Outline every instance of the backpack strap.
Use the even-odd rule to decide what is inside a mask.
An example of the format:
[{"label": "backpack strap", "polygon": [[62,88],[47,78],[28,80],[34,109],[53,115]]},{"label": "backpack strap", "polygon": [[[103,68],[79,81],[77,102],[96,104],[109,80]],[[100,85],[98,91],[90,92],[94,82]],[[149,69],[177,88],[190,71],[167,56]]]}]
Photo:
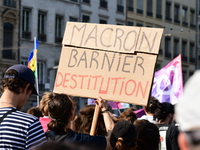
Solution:
[{"label": "backpack strap", "polygon": [[11,113],[16,111],[16,109],[12,109],[8,111],[0,118],[0,125],[1,123],[5,117],[7,117],[8,114],[12,114]]}]

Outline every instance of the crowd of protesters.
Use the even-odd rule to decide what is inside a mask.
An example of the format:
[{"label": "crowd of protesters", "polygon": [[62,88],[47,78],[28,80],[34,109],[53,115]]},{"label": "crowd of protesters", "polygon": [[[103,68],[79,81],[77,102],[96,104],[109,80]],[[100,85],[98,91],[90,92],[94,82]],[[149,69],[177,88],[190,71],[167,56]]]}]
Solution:
[{"label": "crowd of protesters", "polygon": [[38,94],[34,86],[35,82],[35,78],[33,72],[27,67],[23,65],[13,65],[5,73],[2,82],[1,89],[2,95],[0,99],[0,149],[23,149],[46,150],[62,149],[71,150],[130,150],[195,150],[200,149],[200,119],[199,121],[200,113],[199,107],[200,105],[199,95],[200,79],[200,72],[196,71],[194,75],[190,78],[184,88],[184,93],[180,101],[176,107],[168,102],[161,103],[153,97],[150,97],[147,106],[144,107],[145,114],[138,119],[134,112],[136,110],[132,107],[127,109],[118,116],[115,116],[109,111],[107,101],[98,96],[96,102],[100,110],[100,112],[97,117],[97,124],[93,135],[90,135],[95,109],[95,105],[87,105],[82,108],[77,116],[75,113],[75,104],[70,96],[62,93],[46,92],[43,95],[40,101],[40,106],[29,109],[26,113],[19,111],[27,101],[31,94]]}]

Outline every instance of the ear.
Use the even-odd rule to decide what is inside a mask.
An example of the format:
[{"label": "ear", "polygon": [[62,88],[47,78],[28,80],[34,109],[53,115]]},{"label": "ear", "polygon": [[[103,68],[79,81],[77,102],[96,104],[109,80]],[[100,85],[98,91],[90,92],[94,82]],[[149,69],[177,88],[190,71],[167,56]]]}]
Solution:
[{"label": "ear", "polygon": [[[28,92],[28,89],[30,85],[30,83],[28,83],[25,87],[24,91],[27,93],[30,92],[30,89]],[[32,92],[33,91],[31,91],[31,92]]]},{"label": "ear", "polygon": [[188,145],[185,133],[181,132],[180,131],[178,138],[178,142],[180,149],[181,150],[189,150],[189,146]]}]

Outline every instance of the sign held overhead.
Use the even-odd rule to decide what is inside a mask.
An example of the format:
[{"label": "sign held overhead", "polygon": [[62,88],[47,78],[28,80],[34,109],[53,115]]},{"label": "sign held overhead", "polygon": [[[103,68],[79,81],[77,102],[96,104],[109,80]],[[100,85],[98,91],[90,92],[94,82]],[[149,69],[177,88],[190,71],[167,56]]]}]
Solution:
[{"label": "sign held overhead", "polygon": [[146,105],[151,88],[156,60],[159,48],[160,41],[163,29],[153,28],[110,25],[68,22],[62,43],[63,45],[58,70],[53,92],[64,93],[75,96],[95,98],[98,94],[104,98],[103,99],[142,105]]}]

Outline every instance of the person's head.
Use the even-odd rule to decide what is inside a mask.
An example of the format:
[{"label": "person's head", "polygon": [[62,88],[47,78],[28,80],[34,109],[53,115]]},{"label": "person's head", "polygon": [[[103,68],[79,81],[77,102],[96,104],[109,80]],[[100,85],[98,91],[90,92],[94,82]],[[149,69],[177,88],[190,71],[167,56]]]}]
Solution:
[{"label": "person's head", "polygon": [[34,107],[30,108],[27,112],[27,113],[37,117],[38,118],[43,116],[41,111],[40,111],[39,107]]},{"label": "person's head", "polygon": [[144,107],[146,113],[148,114],[152,114],[152,116],[155,112],[155,110],[156,110],[159,103],[159,102],[156,98],[151,96],[149,99],[147,106],[145,106],[145,109]]},{"label": "person's head", "polygon": [[42,97],[40,101],[40,103],[39,107],[41,111],[44,116],[48,116],[48,104],[51,99],[49,98],[53,95],[52,94],[51,92],[45,92]]},{"label": "person's head", "polygon": [[134,121],[134,125],[136,129],[140,126],[146,123],[151,123],[147,120],[145,119],[139,119],[141,120],[136,120]]},{"label": "person's head", "polygon": [[66,129],[70,127],[70,120],[71,122],[74,118],[74,104],[72,100],[69,96],[65,94],[51,93],[49,96],[50,102],[49,100],[48,107],[48,112],[49,116],[52,120],[48,123],[48,129],[54,131],[62,132],[66,132],[68,130]]},{"label": "person's head", "polygon": [[184,87],[183,95],[180,99],[180,101],[176,104],[175,108],[176,120],[179,125],[179,129],[180,131],[178,139],[179,145],[181,150],[199,150],[200,148],[200,100],[200,91],[199,93],[200,85],[200,71],[198,70],[189,78]]},{"label": "person's head", "polygon": [[[79,115],[76,117],[75,122],[75,127],[76,131],[82,133],[89,134],[90,132],[91,127],[94,113],[95,107],[95,105],[85,105],[80,111]],[[103,136],[107,135],[106,129],[105,126],[103,117],[101,113],[99,113],[95,135],[103,135]]]},{"label": "person's head", "polygon": [[12,92],[16,94],[20,94],[22,91],[23,88],[24,90],[27,86],[27,92],[30,91],[31,91],[31,94],[37,94],[37,92],[34,86],[35,82],[35,77],[33,71],[26,66],[25,65],[17,64],[19,65],[10,66],[12,67],[8,68],[4,75],[2,82],[2,86],[1,91],[3,93],[5,89],[6,88]]},{"label": "person's head", "polygon": [[174,105],[171,104],[167,102],[162,102],[164,103],[158,103],[157,108],[155,111],[154,116],[154,120],[156,120],[157,118],[158,122],[159,123],[164,122],[168,124],[171,124],[173,120],[174,112]]},{"label": "person's head", "polygon": [[144,122],[140,124],[137,127],[137,131],[136,148],[138,150],[159,150],[159,146],[160,140],[159,130],[157,126],[155,124],[148,122]]},{"label": "person's head", "polygon": [[3,94],[8,92],[10,92],[19,97],[20,95],[20,100],[17,105],[17,108],[20,109],[28,99],[31,94],[37,94],[37,92],[34,86],[35,82],[35,77],[33,71],[26,66],[25,65],[17,64],[19,65],[10,66],[12,67],[8,68],[4,75],[2,82],[1,91]]},{"label": "person's head", "polygon": [[132,124],[137,118],[137,117],[135,113],[134,114],[135,109],[132,107],[130,107],[127,109],[123,112],[122,112],[118,118],[119,122],[120,121],[126,120],[131,122]]},{"label": "person's head", "polygon": [[112,147],[113,150],[134,150],[135,148],[136,137],[137,133],[134,125],[128,121],[120,121],[116,123],[112,131],[110,138],[110,143]]}]

